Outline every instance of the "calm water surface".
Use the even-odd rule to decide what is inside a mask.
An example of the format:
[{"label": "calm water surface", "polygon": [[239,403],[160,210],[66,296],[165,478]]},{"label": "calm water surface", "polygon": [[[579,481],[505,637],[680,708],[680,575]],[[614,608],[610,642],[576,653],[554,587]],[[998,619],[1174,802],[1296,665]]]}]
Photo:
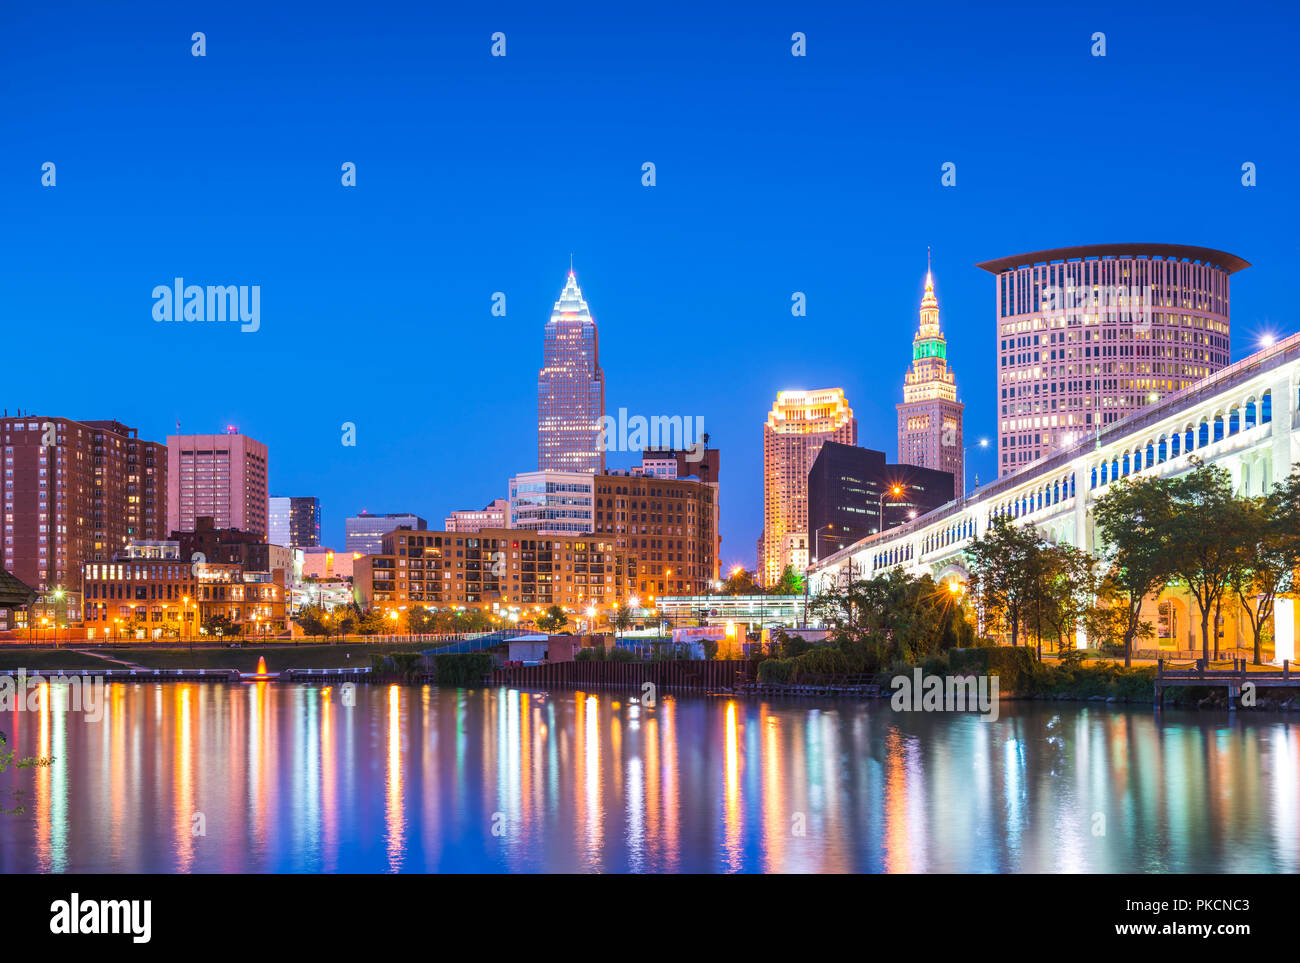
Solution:
[{"label": "calm water surface", "polygon": [[52,767],[0,775],[0,788],[25,788],[25,814],[0,816],[0,872],[60,872],[589,872],[1004,872],[1295,872],[1300,866],[1300,735],[1286,719],[1103,708],[1081,704],[1004,703],[996,723],[965,715],[896,714],[883,702],[760,702],[698,697],[665,698],[650,709],[613,694],[358,686],[355,707],[343,707],[340,690],[276,684],[109,685],[102,721],[59,711],[68,690],[47,687],[40,710],[0,712],[0,726],[21,755],[54,755]]}]

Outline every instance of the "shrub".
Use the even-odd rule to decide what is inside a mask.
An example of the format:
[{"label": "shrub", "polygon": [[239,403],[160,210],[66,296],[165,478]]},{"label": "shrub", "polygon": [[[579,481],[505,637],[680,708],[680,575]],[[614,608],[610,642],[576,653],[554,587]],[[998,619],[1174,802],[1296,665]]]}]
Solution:
[{"label": "shrub", "polygon": [[608,653],[608,661],[617,662],[629,662],[636,661],[635,655],[632,651],[621,648],[616,648]]},{"label": "shrub", "polygon": [[1034,693],[1037,679],[1043,670],[1033,650],[1025,646],[1008,647],[1000,646],[959,649],[953,649],[949,654],[949,670],[956,674],[999,675],[999,693],[1025,695]]},{"label": "shrub", "polygon": [[758,671],[758,682],[766,684],[788,684],[794,681],[795,675],[795,663],[793,659],[769,659],[759,664]]},{"label": "shrub", "polygon": [[494,663],[491,655],[482,652],[457,654],[439,654],[434,656],[437,683],[444,685],[478,685],[492,668]]}]

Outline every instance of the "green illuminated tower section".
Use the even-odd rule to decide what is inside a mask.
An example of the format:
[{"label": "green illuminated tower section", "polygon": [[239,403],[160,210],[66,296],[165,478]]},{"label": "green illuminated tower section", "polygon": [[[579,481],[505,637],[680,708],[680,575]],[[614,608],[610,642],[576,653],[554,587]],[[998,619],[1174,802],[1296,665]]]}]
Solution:
[{"label": "green illuminated tower section", "polygon": [[903,402],[898,405],[898,457],[900,462],[949,472],[954,476],[954,497],[960,496],[963,476],[963,404],[957,400],[955,377],[948,366],[946,344],[939,322],[939,310],[931,271],[927,270],[920,312],[920,325],[914,338],[912,364],[905,376]]}]

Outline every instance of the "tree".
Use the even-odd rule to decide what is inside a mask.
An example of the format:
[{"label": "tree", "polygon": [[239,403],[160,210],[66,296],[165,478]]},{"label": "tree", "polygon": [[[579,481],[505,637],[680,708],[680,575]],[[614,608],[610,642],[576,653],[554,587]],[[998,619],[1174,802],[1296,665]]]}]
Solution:
[{"label": "tree", "polygon": [[1296,471],[1283,482],[1277,484],[1267,497],[1247,499],[1242,509],[1243,530],[1236,544],[1243,557],[1232,571],[1229,579],[1232,590],[1239,600],[1252,628],[1254,664],[1262,663],[1262,628],[1273,615],[1277,597],[1293,590],[1295,569],[1300,565],[1300,471]]},{"label": "tree", "polygon": [[1141,610],[1144,600],[1164,588],[1171,574],[1171,567],[1167,549],[1170,513],[1168,480],[1155,478],[1127,478],[1115,483],[1094,508],[1094,519],[1106,551],[1106,561],[1109,565],[1107,589],[1115,605],[1121,607],[1125,667],[1131,667],[1133,643],[1142,630]]},{"label": "tree", "polygon": [[297,619],[304,633],[310,636],[321,636],[328,635],[330,631],[327,611],[321,605],[308,605],[303,608]]},{"label": "tree", "polygon": [[888,574],[853,582],[842,588],[837,586],[820,592],[809,604],[810,612],[834,629],[841,645],[846,641],[869,644],[887,663],[917,664],[934,653],[969,644],[973,639],[973,631],[962,607],[960,593],[946,584],[936,584],[930,576],[916,577],[894,568]]},{"label": "tree", "polygon": [[1020,630],[1040,593],[1041,555],[1047,543],[1033,525],[1017,525],[1004,515],[995,520],[986,533],[972,542],[968,550],[976,595],[986,614],[1002,618],[1009,629],[1012,646],[1018,645]]},{"label": "tree", "polygon": [[1039,631],[1039,656],[1041,660],[1041,628],[1048,628],[1054,633],[1058,655],[1063,651],[1065,638],[1081,623],[1098,592],[1099,580],[1097,559],[1089,553],[1069,545],[1048,545],[1043,550],[1039,567],[1039,582],[1035,607]]},{"label": "tree", "polygon": [[1217,624],[1223,598],[1246,558],[1241,544],[1248,526],[1248,512],[1243,501],[1235,497],[1229,473],[1224,468],[1205,466],[1165,482],[1169,500],[1165,521],[1166,536],[1163,540],[1170,567],[1181,583],[1187,586],[1200,611],[1203,659],[1210,660],[1210,625],[1213,617],[1215,657],[1219,649]]},{"label": "tree", "polygon": [[434,623],[434,613],[424,606],[420,605],[413,605],[405,614],[407,631],[413,634],[425,633],[431,631],[431,627]]},{"label": "tree", "polygon": [[236,637],[239,633],[239,625],[223,614],[212,614],[203,619],[203,627],[209,637]]},{"label": "tree", "polygon": [[737,566],[723,583],[722,594],[731,595],[747,595],[762,594],[762,589],[757,585],[755,573]]},{"label": "tree", "polygon": [[567,624],[569,620],[567,615],[559,605],[551,605],[544,614],[538,617],[536,621],[539,628],[549,633],[557,632]]},{"label": "tree", "polygon": [[804,577],[796,572],[792,565],[787,565],[778,580],[767,593],[773,595],[801,595],[804,591]]},{"label": "tree", "polygon": [[383,634],[391,630],[393,620],[387,618],[382,610],[376,609],[370,609],[360,614],[356,627],[357,631],[364,636]]},{"label": "tree", "polygon": [[620,604],[614,616],[613,621],[617,632],[625,631],[632,625],[633,621],[631,610],[626,604]]}]

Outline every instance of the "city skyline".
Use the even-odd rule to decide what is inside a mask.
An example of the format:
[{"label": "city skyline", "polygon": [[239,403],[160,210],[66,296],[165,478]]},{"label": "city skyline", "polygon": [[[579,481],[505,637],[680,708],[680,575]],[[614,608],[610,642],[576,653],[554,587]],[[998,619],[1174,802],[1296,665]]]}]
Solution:
[{"label": "city skyline", "polygon": [[[1283,172],[1296,144],[1276,63],[1285,63],[1285,29],[1256,9],[1225,18],[1195,3],[1174,23],[1101,6],[1092,25],[1063,10],[1004,20],[956,9],[927,25],[926,49],[946,65],[936,74],[906,53],[914,25],[902,11],[764,12],[736,25],[696,10],[633,31],[619,14],[577,4],[559,24],[522,9],[502,10],[510,56],[489,57],[490,26],[466,15],[415,12],[399,31],[378,12],[356,12],[357,67],[325,73],[311,46],[338,42],[314,31],[287,49],[238,3],[207,19],[208,57],[189,57],[190,14],[83,9],[84,30],[57,47],[12,49],[14,149],[0,160],[0,195],[19,238],[0,288],[15,357],[57,360],[13,369],[0,406],[81,418],[115,418],[160,442],[173,429],[216,432],[231,422],[269,446],[273,489],[314,492],[324,504],[323,544],[341,546],[344,517],[408,507],[432,518],[487,503],[533,461],[537,335],[571,251],[602,317],[608,410],[700,412],[716,444],[730,448],[721,562],[751,566],[762,514],[761,457],[751,425],[777,391],[836,384],[854,401],[864,446],[891,449],[898,367],[914,336],[916,263],[929,245],[942,286],[946,338],[960,373],[968,439],[996,438],[995,281],[975,265],[1010,252],[1151,238],[1233,251],[1254,265],[1233,284],[1232,360],[1250,353],[1260,335],[1295,330],[1287,285],[1298,251],[1286,231],[1296,200]],[[1176,69],[1184,98],[1217,120],[1216,148],[1180,160],[1103,139],[1062,154],[1009,143],[988,117],[994,93],[1010,89],[1069,133],[1069,119]],[[262,285],[261,329],[153,322],[149,290],[180,275],[197,283]],[[296,366],[307,383],[276,390],[276,414],[252,391],[106,392],[124,337],[160,371],[183,376],[207,364],[271,386]],[[153,144],[227,138],[247,129],[259,144],[259,164],[234,166],[194,151],[159,165]],[[369,383],[384,376],[363,361],[426,355],[439,374],[416,374],[420,404],[396,405]],[[475,87],[433,130],[412,130],[405,117],[446,81]],[[604,84],[590,85],[588,72],[555,71],[524,85],[575,28]],[[572,123],[590,149],[537,153],[527,147],[551,137],[558,118]],[[877,97],[865,122],[844,123],[845,113],[888,74],[908,98]],[[1039,52],[1052,67],[1026,86],[1023,62],[988,57],[1006,44]],[[744,88],[722,131],[698,90]],[[996,449],[969,452],[969,477],[996,477]],[[134,96],[108,122],[94,92],[126,89]],[[401,84],[369,76],[409,52]],[[54,11],[32,11],[26,28],[57,30]],[[1109,30],[1108,57],[1089,55],[1092,30]],[[439,60],[413,55],[431,32],[441,36]],[[70,333],[79,350],[55,354],[49,331]],[[792,30],[807,33],[808,57],[790,57]],[[254,95],[296,77],[273,106]],[[308,121],[307,132],[281,124],[286,105]],[[40,186],[40,164],[58,164],[57,187]],[[342,163],[357,164],[357,188],[339,185]],[[956,187],[941,186],[941,164],[957,164]],[[792,293],[807,295],[807,315],[790,315]],[[1245,162],[1258,166],[1258,187],[1241,185]],[[642,163],[656,163],[657,185],[642,187]],[[491,315],[493,293],[507,294],[506,316]],[[319,130],[321,96],[338,106]],[[356,447],[341,444],[343,423],[356,426]],[[661,77],[664,50],[682,69]],[[76,137],[57,118],[81,118]],[[453,453],[472,449],[468,470]]]}]

